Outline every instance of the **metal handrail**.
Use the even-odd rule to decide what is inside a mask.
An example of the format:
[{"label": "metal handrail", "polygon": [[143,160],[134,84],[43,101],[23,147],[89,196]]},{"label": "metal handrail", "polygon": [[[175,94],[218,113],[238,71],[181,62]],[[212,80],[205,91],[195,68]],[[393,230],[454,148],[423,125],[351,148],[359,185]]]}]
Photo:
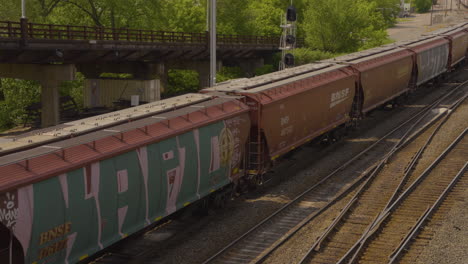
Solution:
[{"label": "metal handrail", "polygon": [[[208,35],[204,33],[184,32],[160,31],[141,29],[117,28],[90,26],[58,25],[35,23],[24,23],[9,21],[0,21],[0,38],[36,40],[57,40],[80,41],[85,40],[110,41],[156,43],[177,43],[208,44]],[[270,35],[264,36],[219,34],[217,36],[219,44],[257,45],[279,45],[280,36],[274,36]],[[304,42],[304,38],[297,38],[297,46],[302,46]]]}]

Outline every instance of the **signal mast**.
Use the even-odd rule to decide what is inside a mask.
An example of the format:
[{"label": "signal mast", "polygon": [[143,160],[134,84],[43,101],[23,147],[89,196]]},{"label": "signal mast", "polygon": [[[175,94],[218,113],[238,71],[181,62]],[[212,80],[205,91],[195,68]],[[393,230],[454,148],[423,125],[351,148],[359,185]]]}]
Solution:
[{"label": "signal mast", "polygon": [[282,51],[281,62],[280,60],[279,70],[283,70],[287,68],[294,67],[294,55],[288,52],[292,50],[296,47],[296,28],[297,14],[296,10],[291,1],[291,5],[287,8],[286,15],[281,18],[281,24],[280,26],[283,30],[280,41],[280,50]]}]

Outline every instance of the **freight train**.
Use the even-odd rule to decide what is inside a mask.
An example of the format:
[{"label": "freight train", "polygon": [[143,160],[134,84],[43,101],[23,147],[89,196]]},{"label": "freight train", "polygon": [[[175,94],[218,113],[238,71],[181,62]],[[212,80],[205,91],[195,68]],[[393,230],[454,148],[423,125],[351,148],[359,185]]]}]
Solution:
[{"label": "freight train", "polygon": [[232,80],[194,94],[188,94],[111,113],[67,123],[0,141],[0,263],[76,263],[196,202],[208,200],[221,201],[233,189],[248,183],[261,184],[263,176],[279,157],[304,144],[325,135],[335,135],[377,107],[388,104],[400,96],[460,65],[468,54],[468,22],[452,27],[437,31],[413,41],[401,42],[248,79]]}]

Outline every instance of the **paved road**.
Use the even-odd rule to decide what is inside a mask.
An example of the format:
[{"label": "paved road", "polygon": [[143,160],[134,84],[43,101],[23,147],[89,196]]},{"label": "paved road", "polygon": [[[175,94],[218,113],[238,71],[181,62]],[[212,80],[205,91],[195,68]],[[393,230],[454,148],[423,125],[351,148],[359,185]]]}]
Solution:
[{"label": "paved road", "polygon": [[466,21],[468,21],[468,11],[466,8],[465,10],[459,11],[447,12],[447,16],[445,16],[445,12],[435,12],[433,16],[434,23],[430,26],[431,17],[431,13],[419,14],[412,14],[411,17],[407,18],[400,19],[400,21],[396,26],[391,28],[387,31],[390,38],[396,41],[402,41],[412,39],[420,35],[442,28],[446,27]]}]

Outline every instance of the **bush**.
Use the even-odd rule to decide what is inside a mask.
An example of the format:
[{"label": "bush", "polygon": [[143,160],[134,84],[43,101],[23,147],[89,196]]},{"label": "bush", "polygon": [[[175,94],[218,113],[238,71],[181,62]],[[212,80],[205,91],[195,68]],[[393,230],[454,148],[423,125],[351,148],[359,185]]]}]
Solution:
[{"label": "bush", "polygon": [[430,0],[415,0],[415,5],[416,9],[419,13],[423,13],[428,11],[430,10],[432,5],[432,1]]},{"label": "bush", "polygon": [[24,122],[26,115],[26,108],[33,103],[40,101],[40,87],[39,83],[32,81],[21,80],[5,78],[6,79],[1,79],[0,88],[4,96],[4,101],[0,102],[0,128],[2,130],[11,128]]},{"label": "bush", "polygon": [[[27,107],[36,102],[40,102],[41,98],[41,87],[39,83],[35,81],[31,81],[5,78],[0,80],[0,130],[4,130],[12,128],[18,125],[22,125],[27,117]],[[61,96],[71,96],[77,104],[80,109],[83,107],[83,93],[84,77],[82,74],[78,73],[76,80],[62,83],[59,91]]]},{"label": "bush", "polygon": [[257,76],[267,74],[276,71],[276,68],[271,64],[266,64],[263,66],[255,69],[255,75]]},{"label": "bush", "polygon": [[222,67],[221,71],[217,72],[216,78],[216,82],[218,83],[233,79],[235,79],[243,77],[243,73],[240,67]]},{"label": "bush", "polygon": [[77,104],[79,109],[83,109],[83,105],[84,101],[83,97],[84,83],[85,78],[84,75],[78,72],[76,76],[76,80],[73,81],[63,82],[60,87],[60,95],[63,96],[71,96],[73,99]]},{"label": "bush", "polygon": [[166,98],[183,94],[187,93],[196,92],[199,90],[199,76],[197,72],[192,70],[172,70],[172,69],[168,71],[168,84],[164,91],[161,95],[162,98]]},{"label": "bush", "polygon": [[328,59],[336,56],[335,54],[328,52],[319,50],[315,50],[307,48],[300,48],[293,50],[291,53],[294,55],[295,59],[295,65],[301,65],[314,62],[321,60]]}]

